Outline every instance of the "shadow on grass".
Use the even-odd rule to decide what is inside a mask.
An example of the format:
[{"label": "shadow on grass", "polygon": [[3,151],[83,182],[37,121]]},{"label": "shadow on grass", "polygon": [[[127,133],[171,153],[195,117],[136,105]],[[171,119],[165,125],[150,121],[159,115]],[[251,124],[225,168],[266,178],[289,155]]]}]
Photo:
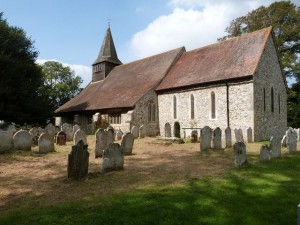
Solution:
[{"label": "shadow on grass", "polygon": [[296,224],[296,207],[299,202],[300,190],[300,153],[292,155],[288,155],[264,164],[250,164],[242,168],[236,168],[222,177],[216,178],[205,177],[201,179],[190,179],[184,184],[179,186],[159,185],[121,194],[117,194],[85,200],[67,202],[61,205],[54,205],[50,207],[35,209],[12,210],[0,216],[0,224],[81,224],[111,224],[115,225],[122,224],[156,224],[212,224],[216,225],[221,224],[239,225],[254,224],[260,225],[273,224]]}]

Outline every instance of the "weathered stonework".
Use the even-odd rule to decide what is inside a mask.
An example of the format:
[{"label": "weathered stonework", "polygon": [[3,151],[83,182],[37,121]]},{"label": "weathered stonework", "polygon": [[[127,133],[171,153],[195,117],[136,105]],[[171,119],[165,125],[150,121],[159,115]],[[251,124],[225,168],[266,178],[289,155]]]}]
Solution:
[{"label": "weathered stonework", "polygon": [[[287,125],[287,120],[286,89],[283,77],[281,71],[277,56],[276,50],[273,42],[271,38],[269,38],[257,69],[257,72],[254,77],[254,119],[255,117],[254,126],[254,141],[265,140],[269,139],[272,136],[283,136]],[[272,112],[271,101],[271,90],[272,86],[274,93],[274,112]],[[265,90],[265,102],[264,99],[264,88]],[[279,95],[280,97],[280,107],[279,104]],[[264,102],[266,103],[264,111]]]}]

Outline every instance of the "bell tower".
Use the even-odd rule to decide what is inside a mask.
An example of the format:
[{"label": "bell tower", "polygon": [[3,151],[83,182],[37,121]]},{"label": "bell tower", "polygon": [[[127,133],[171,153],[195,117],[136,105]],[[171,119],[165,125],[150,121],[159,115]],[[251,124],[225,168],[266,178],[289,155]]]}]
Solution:
[{"label": "bell tower", "polygon": [[110,24],[108,24],[108,28],[107,28],[105,36],[98,56],[94,63],[92,65],[93,69],[92,76],[92,82],[96,82],[105,79],[114,67],[115,67],[122,64],[122,63],[118,58],[117,54],[113,40],[110,28]]}]

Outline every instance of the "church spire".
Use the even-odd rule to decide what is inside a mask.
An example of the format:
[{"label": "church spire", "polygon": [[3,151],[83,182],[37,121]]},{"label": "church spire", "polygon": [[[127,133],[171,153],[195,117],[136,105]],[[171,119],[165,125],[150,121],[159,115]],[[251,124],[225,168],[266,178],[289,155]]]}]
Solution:
[{"label": "church spire", "polygon": [[93,69],[92,82],[96,82],[105,79],[114,67],[115,67],[122,64],[122,63],[118,58],[117,54],[113,40],[110,28],[110,23],[108,23],[107,31],[106,32],[99,54],[97,58],[93,64]]},{"label": "church spire", "polygon": [[111,32],[110,27],[110,22],[108,22],[108,25],[106,33],[98,56],[94,64],[96,64],[104,61],[117,64],[119,65],[123,63],[118,59],[118,58],[114,43]]}]

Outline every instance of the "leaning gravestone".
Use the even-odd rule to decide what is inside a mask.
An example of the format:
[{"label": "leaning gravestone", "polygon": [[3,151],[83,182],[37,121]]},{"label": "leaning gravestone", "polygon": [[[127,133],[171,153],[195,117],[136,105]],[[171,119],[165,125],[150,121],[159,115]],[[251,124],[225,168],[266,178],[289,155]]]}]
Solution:
[{"label": "leaning gravestone", "polygon": [[288,153],[292,153],[297,151],[297,135],[295,131],[291,128],[289,128],[286,132],[286,141],[288,152]]},{"label": "leaning gravestone", "polygon": [[122,147],[117,143],[112,143],[108,145],[108,146],[103,152],[103,157],[102,168],[103,172],[108,172],[112,171],[119,170],[123,169],[124,165],[124,153]]},{"label": "leaning gravestone", "polygon": [[72,124],[64,123],[62,126],[62,131],[64,131],[66,133],[67,137],[67,141],[72,141],[73,139],[73,128]]},{"label": "leaning gravestone", "polygon": [[29,132],[30,131],[25,130],[20,130],[14,134],[13,139],[14,149],[17,150],[29,150],[30,152],[31,148],[32,141],[32,137]]},{"label": "leaning gravestone", "polygon": [[5,153],[10,151],[14,149],[13,144],[13,136],[10,132],[6,131],[1,131],[0,129],[0,153]]},{"label": "leaning gravestone", "polygon": [[131,130],[131,132],[134,138],[135,139],[139,137],[139,128],[137,126],[133,126]]},{"label": "leaning gravestone", "polygon": [[114,143],[115,137],[114,131],[113,128],[109,128],[107,131],[107,146],[112,143]]},{"label": "leaning gravestone", "polygon": [[276,137],[273,137],[273,135],[270,139],[270,145],[271,157],[273,158],[277,158],[281,156],[281,146],[280,139]]},{"label": "leaning gravestone", "polygon": [[44,132],[50,135],[54,138],[55,134],[55,130],[56,132],[55,127],[52,123],[49,123],[45,128]]},{"label": "leaning gravestone", "polygon": [[262,148],[261,146],[260,152],[259,161],[262,162],[270,161],[271,159],[271,152],[268,146],[266,145],[262,145]]},{"label": "leaning gravestone", "polygon": [[228,126],[225,130],[225,141],[226,145],[225,143],[226,148],[231,148],[232,146],[232,141],[231,128],[229,127]]},{"label": "leaning gravestone", "polygon": [[102,157],[103,151],[107,146],[107,131],[104,130],[100,128],[100,129],[97,130],[95,134],[96,139],[95,148],[95,158]]},{"label": "leaning gravestone", "polygon": [[205,151],[211,148],[211,128],[207,126],[205,126],[205,127],[201,129],[200,134],[200,140],[201,138],[200,145],[200,151]]},{"label": "leaning gravestone", "polygon": [[144,138],[147,134],[146,126],[144,125],[142,125],[139,130],[139,136],[140,138]]},{"label": "leaning gravestone", "polygon": [[233,145],[234,153],[235,164],[236,166],[240,166],[244,165],[247,161],[246,149],[246,145],[242,142],[238,142]]},{"label": "leaning gravestone", "polygon": [[88,174],[89,158],[89,154],[87,150],[88,146],[89,145],[84,145],[83,141],[81,139],[77,144],[77,145],[72,146],[72,149],[68,156],[68,178],[73,178],[78,180],[86,178]]},{"label": "leaning gravestone", "polygon": [[87,145],[87,140],[85,132],[82,130],[80,129],[76,131],[74,135],[74,145],[78,145],[76,144],[81,140],[83,141],[84,145]]},{"label": "leaning gravestone", "polygon": [[247,130],[247,142],[249,143],[253,143],[252,129],[250,126]]},{"label": "leaning gravestone", "polygon": [[124,134],[121,142],[121,146],[123,149],[125,155],[129,155],[132,154],[133,145],[134,143],[134,139],[133,135],[129,132],[128,132]]},{"label": "leaning gravestone", "polygon": [[56,136],[56,141],[55,141],[57,145],[66,145],[66,140],[67,136],[65,132],[63,131],[59,131]]},{"label": "leaning gravestone", "polygon": [[123,132],[119,129],[116,133],[116,138],[117,140],[121,140],[123,135]]},{"label": "leaning gravestone", "polygon": [[218,126],[213,132],[213,144],[214,149],[218,150],[222,149],[222,132],[220,128]]},{"label": "leaning gravestone", "polygon": [[38,140],[39,152],[40,153],[44,153],[53,152],[54,150],[54,141],[52,135],[51,135],[47,133],[42,133],[44,134],[41,134]]}]

